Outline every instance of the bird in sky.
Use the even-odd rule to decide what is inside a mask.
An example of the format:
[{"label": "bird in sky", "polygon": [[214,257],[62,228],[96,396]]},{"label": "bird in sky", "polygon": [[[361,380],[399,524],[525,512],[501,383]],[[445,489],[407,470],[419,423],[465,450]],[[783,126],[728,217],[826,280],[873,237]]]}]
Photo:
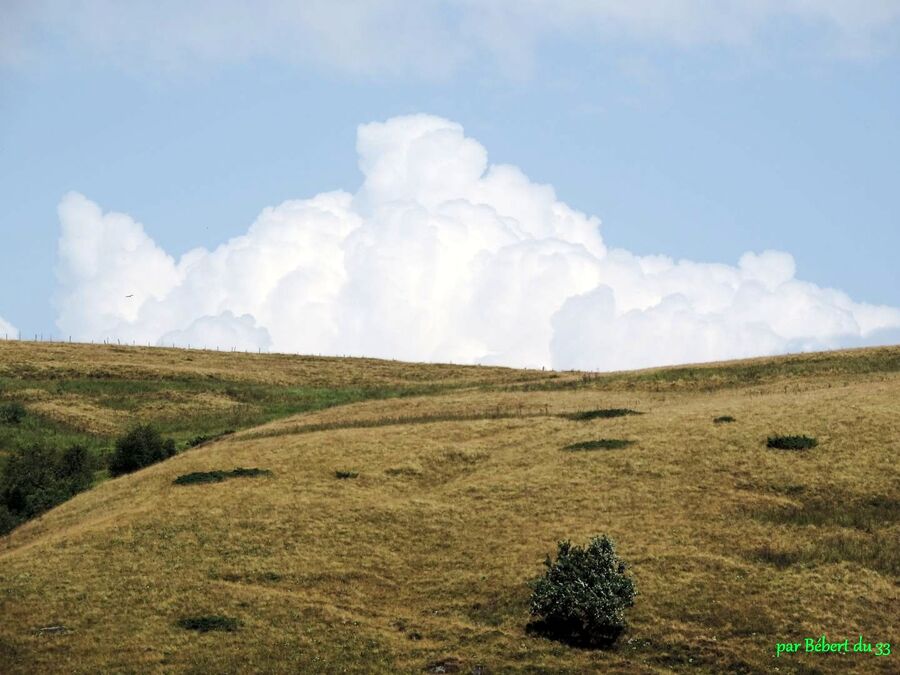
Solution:
[{"label": "bird in sky", "polygon": [[133,294],[130,294],[125,296],[127,298],[132,298],[133,296]]}]

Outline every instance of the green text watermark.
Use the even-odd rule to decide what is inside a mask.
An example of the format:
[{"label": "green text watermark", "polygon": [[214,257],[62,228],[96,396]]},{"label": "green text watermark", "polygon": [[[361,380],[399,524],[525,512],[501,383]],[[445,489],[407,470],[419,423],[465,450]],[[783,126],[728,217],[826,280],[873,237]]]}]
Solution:
[{"label": "green text watermark", "polygon": [[865,653],[880,656],[887,656],[891,654],[891,644],[887,642],[870,642],[860,634],[855,643],[849,638],[836,642],[829,641],[827,635],[823,634],[817,638],[807,637],[800,642],[776,642],[775,647],[775,654],[777,658],[784,654],[791,654],[800,652],[833,653]]}]

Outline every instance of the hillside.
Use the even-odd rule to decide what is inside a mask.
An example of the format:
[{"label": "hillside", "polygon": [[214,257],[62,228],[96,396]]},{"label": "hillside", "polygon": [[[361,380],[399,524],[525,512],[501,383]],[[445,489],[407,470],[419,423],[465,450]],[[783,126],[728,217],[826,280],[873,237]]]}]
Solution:
[{"label": "hillside", "polygon": [[[89,440],[98,451],[136,420],[152,421],[183,444],[194,434],[236,431],[131,475],[104,481],[0,539],[0,672],[532,672],[563,673],[604,672],[896,672],[898,655],[787,653],[775,659],[775,644],[826,634],[833,640],[897,641],[900,592],[900,346],[603,375],[337,359],[97,346],[0,343],[0,399],[24,401],[34,426],[0,436],[0,446],[48,434]],[[584,540],[607,532],[630,567],[639,592],[626,633],[610,651],[579,650],[527,632],[529,585],[560,539]],[[179,475],[237,468],[259,468],[271,473],[210,483],[174,484]],[[179,619],[219,614],[239,621],[236,631],[199,633],[179,627]],[[819,440],[811,451],[767,449],[772,434],[806,434]],[[628,439],[634,444],[613,450],[569,451],[565,445],[598,439]],[[643,414],[586,420],[572,419],[572,413],[609,408],[631,409]]]}]

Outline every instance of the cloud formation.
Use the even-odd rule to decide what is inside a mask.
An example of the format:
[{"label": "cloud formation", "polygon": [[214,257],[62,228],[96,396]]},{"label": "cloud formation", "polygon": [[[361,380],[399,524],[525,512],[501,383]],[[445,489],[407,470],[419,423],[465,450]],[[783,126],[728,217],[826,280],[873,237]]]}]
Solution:
[{"label": "cloud formation", "polygon": [[11,339],[16,336],[18,336],[18,332],[16,328],[10,323],[5,320],[1,315],[0,318],[0,336],[7,337]]},{"label": "cloud formation", "polygon": [[747,46],[764,40],[767,34],[795,24],[805,37],[815,36],[831,52],[857,56],[895,50],[900,14],[899,0],[647,0],[626,3],[619,0],[564,0],[523,2],[519,0],[382,0],[378,1],[288,0],[198,0],[188,3],[165,0],[135,0],[125,3],[114,0],[7,0],[0,5],[0,63],[25,62],[45,47],[48,38],[130,65],[171,68],[194,64],[225,63],[257,58],[318,64],[352,73],[445,75],[468,63],[490,59],[514,68],[530,61],[537,45],[557,38],[683,48],[706,45]]},{"label": "cloud formation", "polygon": [[210,250],[196,248],[176,260],[159,247],[135,221],[125,214],[107,213],[79,193],[71,193],[60,202],[58,325],[64,334],[84,339],[118,338],[127,341],[304,353],[365,355],[419,361],[443,361],[608,370],[858,345],[900,328],[900,309],[856,303],[845,294],[796,279],[793,257],[782,252],[745,253],[735,266],[637,255],[607,246],[600,235],[600,221],[558,201],[552,187],[533,183],[516,166],[488,164],[486,149],[451,121],[427,115],[415,115],[359,126],[357,148],[364,183],[354,194],[338,190],[264,209],[246,233]]}]

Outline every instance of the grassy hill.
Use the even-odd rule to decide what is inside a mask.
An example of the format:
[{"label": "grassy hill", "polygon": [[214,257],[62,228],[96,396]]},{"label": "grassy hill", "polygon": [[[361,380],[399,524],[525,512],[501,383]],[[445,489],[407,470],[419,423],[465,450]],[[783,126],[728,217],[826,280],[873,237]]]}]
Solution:
[{"label": "grassy hill", "polygon": [[[36,438],[82,438],[101,454],[114,436],[138,420],[154,422],[183,446],[196,434],[236,432],[131,475],[100,483],[0,540],[0,672],[572,672],[897,672],[898,654],[775,654],[775,642],[797,642],[826,633],[831,640],[897,641],[900,592],[900,347],[881,348],[603,375],[335,359],[95,346],[0,343],[0,400],[24,402],[29,427],[0,430],[0,452]],[[561,538],[583,543],[599,532],[609,534],[630,566],[639,593],[625,634],[609,652],[578,649],[528,633],[528,586]],[[805,434],[819,440],[814,449],[791,452],[765,447],[772,434]],[[211,482],[174,483],[181,475],[255,467],[266,473]],[[203,615],[236,619],[235,630],[196,632],[178,622]],[[565,446],[603,438],[634,441],[616,449],[567,450]],[[579,412],[624,407],[643,414],[578,420]]]}]

